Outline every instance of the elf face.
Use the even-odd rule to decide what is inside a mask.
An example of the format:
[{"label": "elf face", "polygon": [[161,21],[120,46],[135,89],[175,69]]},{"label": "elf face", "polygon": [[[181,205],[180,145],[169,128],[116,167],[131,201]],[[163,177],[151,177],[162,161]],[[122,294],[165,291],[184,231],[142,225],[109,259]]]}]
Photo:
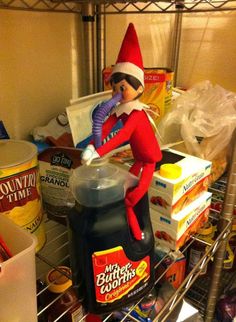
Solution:
[{"label": "elf face", "polygon": [[139,89],[135,89],[125,80],[121,80],[120,82],[116,83],[112,83],[112,96],[113,96],[118,93],[122,93],[122,97],[123,97],[120,103],[126,103],[135,99],[143,92],[143,88],[141,85],[137,88]]}]

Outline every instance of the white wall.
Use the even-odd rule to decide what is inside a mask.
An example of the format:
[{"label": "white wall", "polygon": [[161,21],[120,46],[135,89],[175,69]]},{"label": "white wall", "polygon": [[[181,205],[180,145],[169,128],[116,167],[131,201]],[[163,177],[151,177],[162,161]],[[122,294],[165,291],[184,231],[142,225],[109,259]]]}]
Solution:
[{"label": "white wall", "polygon": [[[47,13],[0,10],[0,120],[3,120],[11,137],[17,139],[27,138],[32,128],[40,125],[44,125],[53,117],[64,110],[70,99],[87,94],[83,86],[83,61],[81,40],[83,36],[82,32],[80,15],[57,13]],[[219,12],[217,13],[183,14],[183,23],[177,84],[179,86],[187,88],[199,81],[207,79],[228,89],[236,92],[236,24],[236,12]],[[128,15],[106,15],[107,26],[106,33],[106,65],[114,64],[125,32],[129,22],[133,22],[136,27],[140,42],[145,67],[170,66],[171,49],[174,21],[174,14],[132,14]]]},{"label": "white wall", "polygon": [[120,47],[128,25],[130,22],[134,23],[138,37],[143,58],[144,67],[168,67],[170,63],[170,49],[172,36],[171,32],[173,28],[174,16],[172,15],[159,14],[155,15],[145,14],[131,14],[129,15],[107,15],[106,18],[106,66],[111,65],[115,63],[117,58]]},{"label": "white wall", "polygon": [[236,15],[236,11],[233,12],[198,13],[193,15],[189,14],[184,15],[183,22],[183,28],[181,45],[180,50],[180,55],[178,81],[178,85],[185,87],[193,86],[197,82],[208,79],[213,83],[216,83],[229,90],[236,92]]},{"label": "white wall", "polygon": [[[236,67],[236,11],[230,12],[200,13],[183,14],[182,27],[177,85],[181,87],[188,88],[198,82],[204,80],[209,80],[213,83],[216,83],[229,90],[236,91],[236,75],[235,71]],[[129,22],[134,22],[139,38],[145,67],[161,67],[165,66],[170,67],[171,47],[171,43],[174,25],[174,14],[131,14],[118,16],[116,15],[107,16],[107,42],[106,46],[107,58],[107,65],[114,64],[118,54],[122,39]]]},{"label": "white wall", "polygon": [[31,129],[39,125],[43,125],[69,105],[69,100],[72,98],[78,84],[77,76],[75,72],[77,65],[75,54],[76,47],[75,25],[77,21],[73,14],[51,13],[46,13],[0,10],[0,120],[3,120],[11,138],[18,139],[26,139]]}]

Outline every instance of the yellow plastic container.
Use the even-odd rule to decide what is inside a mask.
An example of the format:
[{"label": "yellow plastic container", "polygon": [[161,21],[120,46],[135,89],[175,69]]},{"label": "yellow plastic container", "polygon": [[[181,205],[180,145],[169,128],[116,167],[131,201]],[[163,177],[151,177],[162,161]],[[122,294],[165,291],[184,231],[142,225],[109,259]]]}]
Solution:
[{"label": "yellow plastic container", "polygon": [[37,311],[36,288],[35,250],[36,242],[36,238],[31,234],[27,232],[18,226],[11,220],[4,216],[0,216],[0,234],[11,252],[13,257],[1,263],[0,264],[0,297],[1,301],[0,310],[0,322],[37,322]]},{"label": "yellow plastic container", "polygon": [[0,151],[1,155],[0,162],[0,216],[5,215],[18,225],[36,236],[38,241],[36,247],[36,251],[42,248],[46,240],[46,237],[43,222],[43,211],[41,198],[39,174],[38,167],[37,150],[35,145],[29,142],[21,140],[0,140]]},{"label": "yellow plastic container", "polygon": [[161,165],[160,170],[160,175],[165,178],[170,179],[178,179],[182,174],[182,168],[176,164],[167,164],[169,163]]}]

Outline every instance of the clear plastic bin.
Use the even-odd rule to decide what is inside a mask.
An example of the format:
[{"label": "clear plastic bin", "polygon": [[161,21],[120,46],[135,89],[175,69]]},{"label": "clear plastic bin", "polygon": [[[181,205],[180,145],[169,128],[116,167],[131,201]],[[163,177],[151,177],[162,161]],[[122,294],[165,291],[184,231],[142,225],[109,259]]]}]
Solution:
[{"label": "clear plastic bin", "polygon": [[37,243],[35,237],[18,226],[5,216],[0,215],[0,234],[9,248],[13,255],[13,257],[0,264],[0,297],[1,301],[0,308],[0,322],[36,322],[37,320],[36,280],[35,249]]}]

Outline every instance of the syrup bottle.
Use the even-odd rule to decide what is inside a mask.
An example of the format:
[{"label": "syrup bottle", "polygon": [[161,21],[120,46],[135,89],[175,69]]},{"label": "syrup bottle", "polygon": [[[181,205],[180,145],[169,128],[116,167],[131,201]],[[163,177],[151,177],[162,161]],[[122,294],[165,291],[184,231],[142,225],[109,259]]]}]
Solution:
[{"label": "syrup bottle", "polygon": [[102,159],[92,161],[91,166],[83,166],[74,171],[70,184],[77,203],[68,216],[69,225],[72,269],[74,286],[77,290],[79,297],[83,298],[83,304],[88,311],[97,314],[103,314],[124,307],[145,295],[151,290],[154,280],[153,256],[154,252],[154,238],[150,219],[148,198],[147,193],[134,208],[141,228],[144,233],[145,238],[140,241],[134,240],[130,231],[126,216],[124,201],[124,189],[137,184],[137,178]]}]

